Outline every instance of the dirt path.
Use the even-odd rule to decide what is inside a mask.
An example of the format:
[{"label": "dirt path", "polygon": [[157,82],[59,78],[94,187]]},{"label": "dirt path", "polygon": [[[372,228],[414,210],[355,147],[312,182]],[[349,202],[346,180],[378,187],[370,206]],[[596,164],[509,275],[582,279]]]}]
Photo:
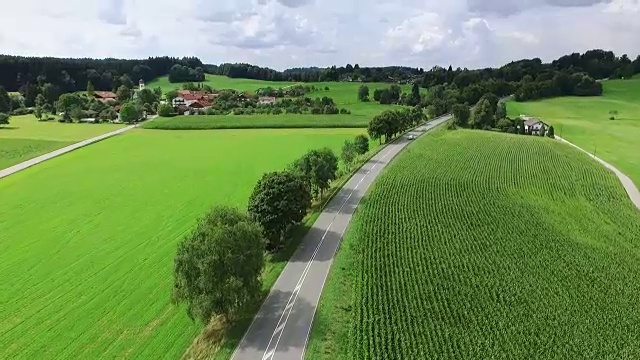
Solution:
[{"label": "dirt path", "polygon": [[[53,151],[4,169],[0,169],[0,179],[6,177],[23,170],[48,160],[62,155],[108,138],[121,134],[139,126],[142,122],[137,124],[125,127],[108,133],[85,140],[79,142]],[[154,116],[146,121],[151,121],[156,117]]]}]

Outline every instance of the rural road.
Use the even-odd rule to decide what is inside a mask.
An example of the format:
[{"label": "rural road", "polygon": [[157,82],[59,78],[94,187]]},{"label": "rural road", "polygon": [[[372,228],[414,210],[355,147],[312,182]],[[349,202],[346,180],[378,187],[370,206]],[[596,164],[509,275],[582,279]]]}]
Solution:
[{"label": "rural road", "polygon": [[[299,360],[303,358],[318,302],[335,254],[345,231],[358,204],[371,184],[381,172],[403,148],[411,142],[404,136],[384,148],[358,170],[329,203],[311,228],[277,280],[232,357],[233,360]],[[415,129],[409,133],[418,136],[449,120],[451,116],[443,116]]]},{"label": "rural road", "polygon": [[[76,143],[53,151],[39,156],[23,162],[4,169],[0,169],[0,179],[1,179],[30,167],[59,156],[97,142],[123,133],[137,127],[144,122],[140,122],[140,123],[126,127]],[[157,116],[152,116],[148,121],[154,120]]]},{"label": "rural road", "polygon": [[623,186],[631,200],[634,205],[640,210],[640,192],[631,179],[612,165],[598,157],[594,155],[574,144],[558,136],[555,137],[560,141],[566,143],[582,151],[600,163],[615,174],[621,182]]}]

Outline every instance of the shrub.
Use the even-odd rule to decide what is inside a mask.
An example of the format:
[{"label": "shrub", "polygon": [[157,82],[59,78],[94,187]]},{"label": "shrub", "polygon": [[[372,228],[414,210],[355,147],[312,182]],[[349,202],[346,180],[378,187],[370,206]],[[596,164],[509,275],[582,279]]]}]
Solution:
[{"label": "shrub", "polygon": [[355,148],[358,155],[362,155],[368,152],[369,150],[369,141],[366,135],[359,135],[355,137],[354,142]]},{"label": "shrub", "polygon": [[0,125],[5,125],[9,124],[9,115],[4,113],[0,113]]}]

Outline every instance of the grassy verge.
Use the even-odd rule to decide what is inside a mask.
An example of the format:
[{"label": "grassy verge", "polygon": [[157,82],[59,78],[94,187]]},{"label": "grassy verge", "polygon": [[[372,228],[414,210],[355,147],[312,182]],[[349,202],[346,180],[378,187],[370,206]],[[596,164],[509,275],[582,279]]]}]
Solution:
[{"label": "grassy verge", "polygon": [[210,115],[178,116],[170,118],[158,118],[151,122],[146,123],[141,127],[149,129],[170,130],[194,130],[217,129],[247,129],[270,128],[366,128],[370,119],[366,116],[350,115],[340,115],[283,114],[281,115],[230,115],[216,116]]}]

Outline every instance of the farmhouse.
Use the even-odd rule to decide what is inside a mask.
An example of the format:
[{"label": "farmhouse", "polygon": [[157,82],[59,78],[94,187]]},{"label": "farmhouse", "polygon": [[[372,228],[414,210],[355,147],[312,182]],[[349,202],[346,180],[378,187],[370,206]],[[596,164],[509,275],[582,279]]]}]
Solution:
[{"label": "farmhouse", "polygon": [[261,96],[263,97],[259,97],[258,103],[261,104],[273,104],[276,102],[276,98],[275,97],[267,96]]},{"label": "farmhouse", "polygon": [[179,90],[178,92],[179,96],[173,99],[172,104],[173,108],[177,108],[181,106],[191,107],[191,105],[199,101],[201,105],[205,104],[204,108],[211,106],[211,102],[215,101],[219,94],[212,94],[199,91]]},{"label": "farmhouse", "polygon": [[102,102],[112,101],[116,101],[117,96],[115,93],[108,91],[95,91],[94,94],[94,98]]},{"label": "farmhouse", "polygon": [[544,126],[546,128],[550,127],[540,119],[524,115],[520,115],[520,117],[524,122],[525,132],[529,132],[530,128],[533,134],[539,134],[540,129]]}]

